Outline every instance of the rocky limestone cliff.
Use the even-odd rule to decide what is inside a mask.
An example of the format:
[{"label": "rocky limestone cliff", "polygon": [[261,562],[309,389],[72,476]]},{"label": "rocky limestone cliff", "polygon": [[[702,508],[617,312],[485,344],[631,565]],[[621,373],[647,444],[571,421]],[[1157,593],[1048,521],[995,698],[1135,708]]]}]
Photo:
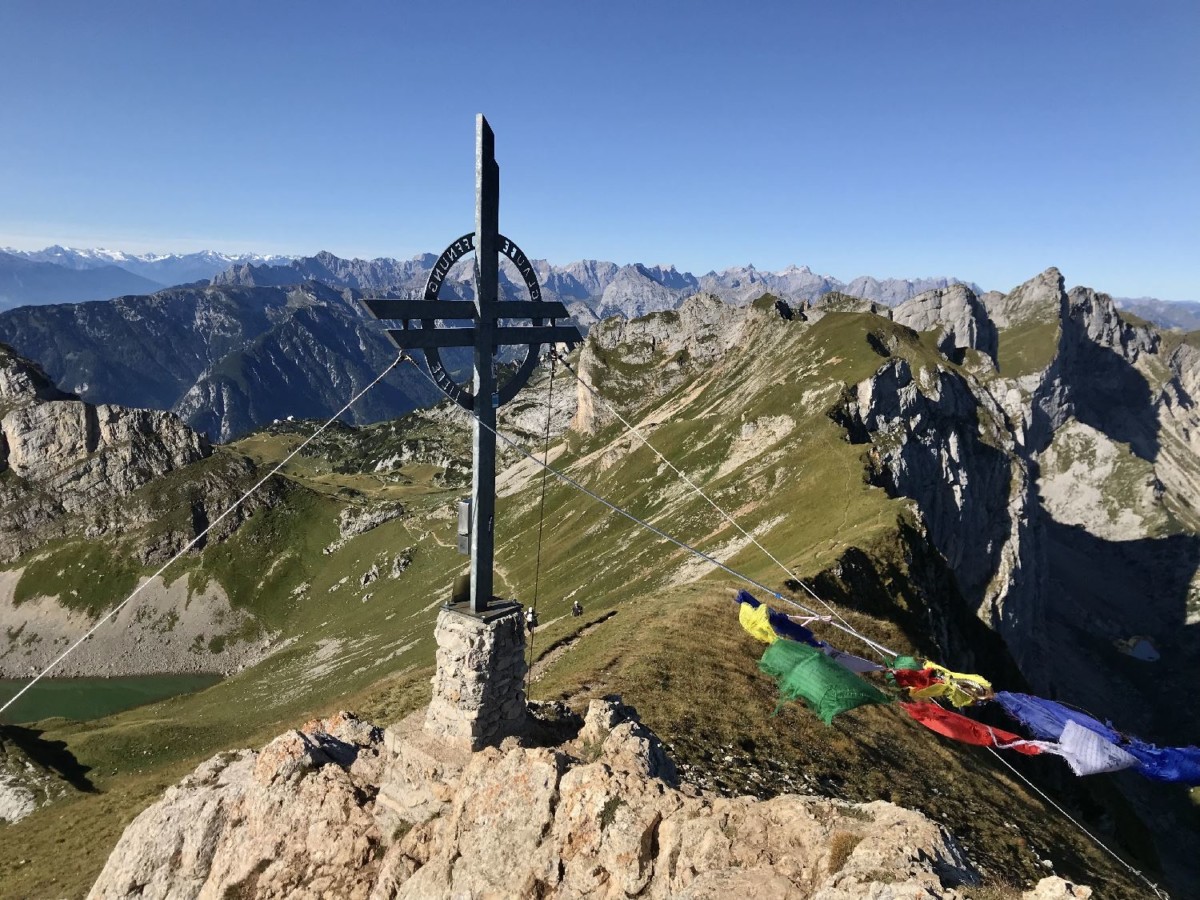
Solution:
[{"label": "rocky limestone cliff", "polygon": [[[710,364],[737,345],[748,314],[762,313],[755,310],[749,312],[731,307],[712,294],[698,294],[688,299],[676,310],[629,320],[617,318],[607,320],[592,330],[581,353],[577,367],[580,379],[592,386],[601,371],[605,380],[604,393],[610,397],[631,390],[652,392],[645,397],[665,395],[683,383],[691,372],[690,363]],[[613,419],[611,413],[596,402],[588,391],[579,386],[577,393],[577,405],[571,428],[592,434]],[[644,364],[657,354],[671,358],[657,383],[647,386],[636,378],[624,379],[619,366],[608,365],[608,358],[619,349],[621,364]]]},{"label": "rocky limestone cliff", "polygon": [[212,452],[209,444],[171,413],[106,405],[96,406],[65,395],[32,363],[0,345],[0,473],[0,561],[11,560],[51,537],[64,533],[65,520],[74,515],[107,515],[113,500],[127,496],[157,477],[205,458]]},{"label": "rocky limestone cliff", "polygon": [[[593,701],[582,724],[559,707],[540,734],[472,754],[416,755],[403,726],[386,734],[344,712],[282,735],[261,750],[221,754],[203,764],[130,823],[88,896],[94,898],[336,897],[374,899],[449,897],[724,898],[743,895],[830,900],[963,897],[956,887],[977,883],[979,877],[951,837],[924,816],[881,801],[861,805],[785,794],[768,801],[719,798],[676,787],[674,767],[655,736],[618,700]],[[1088,891],[1048,878],[1030,898],[1087,897]],[[398,778],[406,787],[405,797],[422,791],[429,803],[404,806],[409,818],[400,818],[394,796]]]},{"label": "rocky limestone cliff", "polygon": [[170,413],[64,400],[47,402],[11,411],[0,422],[8,452],[2,462],[15,476],[55,496],[65,512],[80,512],[109,497],[127,495],[154,477],[202,459],[212,451],[207,441]]},{"label": "rocky limestone cliff", "polygon": [[[912,499],[929,539],[949,564],[965,602],[1001,636],[1035,692],[1068,701],[1164,743],[1195,743],[1200,735],[1200,716],[1177,710],[1161,686],[1186,683],[1200,661],[1200,643],[1193,632],[1200,619],[1200,542],[1196,512],[1200,472],[1195,351],[1189,342],[1122,319],[1111,298],[1087,288],[1065,289],[1061,273],[1051,268],[1008,293],[986,295],[982,303],[997,327],[997,370],[956,368],[940,342],[947,364],[916,371],[893,359],[847,394],[845,418],[851,439],[869,444],[868,461],[888,493]],[[1122,789],[1155,833],[1163,863],[1182,884],[1192,884],[1186,843],[1166,821],[1187,816],[1186,799],[1135,779],[1119,779]],[[1131,635],[1148,636],[1162,656],[1152,666],[1123,657],[1119,647]],[[942,325],[895,310],[892,318],[931,330]]]},{"label": "rocky limestone cliff", "polygon": [[60,390],[36,362],[22,358],[10,347],[0,343],[0,416],[36,403],[57,400],[78,400],[77,396]]},{"label": "rocky limestone cliff", "polygon": [[997,328],[1002,329],[1033,321],[1056,322],[1063,281],[1062,276],[1058,269],[1051,267],[1040,274],[1016,287],[1006,294],[995,291],[987,292],[982,299],[989,316]]},{"label": "rocky limestone cliff", "polygon": [[1200,467],[1196,464],[1200,457],[1200,349],[1194,344],[1182,343],[1167,356],[1166,363],[1171,375],[1163,384],[1156,401],[1161,440],[1156,461],[1156,477],[1165,485],[1169,485],[1178,498],[1191,498],[1187,505],[1179,504],[1173,510],[1174,514],[1194,530],[1200,531],[1200,485]]},{"label": "rocky limestone cliff", "polygon": [[1035,503],[1029,473],[1018,452],[999,405],[968,376],[941,366],[912,373],[909,363],[900,358],[884,364],[873,377],[856,385],[838,415],[848,426],[851,440],[869,442],[874,480],[894,495],[913,499],[926,535],[955,574],[960,594],[975,614],[1003,637],[1027,678],[1041,666],[1037,645],[1026,638],[1042,630],[1038,553],[1029,529]]},{"label": "rocky limestone cliff", "polygon": [[970,349],[978,350],[994,361],[997,354],[997,328],[989,318],[985,307],[970,288],[964,285],[954,285],[922,293],[901,303],[892,310],[892,320],[918,331],[935,331],[939,333],[937,347],[944,355],[957,362],[963,361],[963,351]]}]

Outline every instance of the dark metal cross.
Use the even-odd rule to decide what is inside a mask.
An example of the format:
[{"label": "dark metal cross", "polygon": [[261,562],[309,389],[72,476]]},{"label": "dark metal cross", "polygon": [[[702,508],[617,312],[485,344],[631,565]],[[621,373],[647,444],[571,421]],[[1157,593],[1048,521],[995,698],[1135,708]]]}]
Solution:
[{"label": "dark metal cross", "polygon": [[[499,168],[494,157],[494,135],[482,113],[476,117],[476,206],[475,231],[456,240],[442,253],[431,271],[421,300],[382,297],[362,301],[377,319],[400,321],[401,327],[387,332],[399,349],[424,351],[430,373],[446,395],[474,414],[471,543],[471,612],[484,613],[493,597],[496,425],[496,409],[513,398],[537,367],[542,343],[579,344],[582,335],[573,324],[556,325],[554,320],[569,317],[562,303],[543,301],[533,264],[514,243],[498,232]],[[439,301],[438,293],[452,265],[474,249],[475,301]],[[474,373],[472,391],[455,382],[441,361],[439,347],[474,347]],[[529,295],[529,301],[500,301],[498,294],[499,254],[505,255],[521,274]],[[528,353],[512,378],[501,388],[496,386],[494,354],[501,346],[527,345]],[[473,327],[440,327],[437,320],[474,320]],[[514,320],[530,319],[530,325],[498,324]],[[409,326],[414,319],[422,324],[419,329]]]}]

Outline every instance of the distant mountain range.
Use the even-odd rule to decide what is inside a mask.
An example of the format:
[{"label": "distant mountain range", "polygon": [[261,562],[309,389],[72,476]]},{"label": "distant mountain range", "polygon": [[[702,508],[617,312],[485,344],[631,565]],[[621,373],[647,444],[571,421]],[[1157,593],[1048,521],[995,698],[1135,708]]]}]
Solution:
[{"label": "distant mountain range", "polygon": [[144,294],[162,288],[158,283],[112,265],[102,265],[86,271],[70,269],[52,263],[32,260],[6,252],[0,252],[0,310],[25,305],[70,301],[100,300],[123,294]]},{"label": "distant mountain range", "polygon": [[57,245],[37,251],[20,251],[9,248],[0,249],[0,309],[33,304],[72,302],[107,299],[117,296],[149,293],[170,286],[209,280],[232,266],[247,264],[279,264],[288,261],[288,257],[251,254],[224,254],[209,250],[186,254],[128,254],[118,250],[65,248]]},{"label": "distant mountain range", "polygon": [[[423,254],[408,260],[345,260],[327,252],[290,260],[198,254],[158,257],[47,248],[39,259],[0,253],[0,285],[5,265],[24,288],[39,284],[38,302],[0,311],[0,339],[41,364],[55,381],[89,402],[174,410],[188,424],[216,441],[229,440],[280,417],[327,417],[395,356],[381,324],[365,313],[360,299],[380,292],[419,297],[436,256]],[[677,308],[689,297],[706,292],[738,308],[769,292],[797,306],[847,295],[865,300],[864,307],[892,307],[923,294],[959,287],[981,296],[980,288],[953,278],[881,279],[864,276],[847,282],[795,265],[773,273],[746,266],[696,276],[673,267],[586,260],[563,266],[534,261],[545,298],[561,300],[584,330],[610,315],[630,319]],[[359,423],[391,418],[437,399],[436,392],[414,372],[394,373],[351,417]],[[1200,307],[1145,300],[1125,301],[1126,308],[1156,323],[1188,329],[1200,314]],[[54,278],[83,292],[84,278],[110,286],[119,299],[95,302],[49,304]],[[230,262],[208,280],[164,289],[110,261],[139,265],[161,277]],[[474,295],[469,258],[453,267],[443,286],[443,297],[469,299]],[[511,299],[525,295],[520,276],[506,263],[501,271],[502,293]]]},{"label": "distant mountain range", "polygon": [[[166,287],[211,280],[216,285],[283,287],[312,281],[369,292],[419,293],[437,256],[428,252],[408,259],[344,259],[326,251],[308,257],[250,254],[226,254],[208,250],[186,254],[133,254],[99,248],[79,249],[55,245],[35,252],[0,248],[0,310],[23,305],[85,301],[152,292]],[[923,292],[959,283],[968,284],[979,295],[979,286],[953,277],[907,279],[860,276],[848,282],[795,265],[769,272],[748,264],[698,276],[669,265],[619,264],[597,260],[583,260],[560,266],[536,259],[534,265],[547,298],[562,300],[584,327],[610,315],[633,317],[677,306],[683,299],[699,292],[712,293],[735,305],[744,305],[766,291],[792,301],[812,300],[835,291],[893,307]],[[1200,303],[1143,298],[1116,298],[1117,305],[1164,328],[1200,329]],[[473,297],[469,260],[458,263],[443,289],[443,297]],[[506,263],[501,275],[504,295],[517,298],[524,292],[516,272]]]},{"label": "distant mountain range", "polygon": [[1200,302],[1186,301],[1167,301],[1146,297],[1139,298],[1114,298],[1117,306],[1161,327],[1176,328],[1185,331],[1200,330]]},{"label": "distant mountain range", "polygon": [[[892,306],[925,292],[964,282],[981,294],[979,287],[951,276],[910,279],[859,277],[847,283],[831,276],[817,274],[807,267],[794,265],[775,272],[758,270],[752,264],[697,276],[672,266],[632,264],[622,266],[608,261],[584,260],[560,266],[541,260],[533,261],[545,298],[563,301],[577,321],[585,327],[612,314],[630,318],[678,307],[683,300],[697,293],[711,293],[738,307],[768,292],[791,301],[811,301],[834,290]],[[359,290],[419,296],[437,256],[424,254],[402,261],[390,259],[346,260],[325,251],[314,256],[294,259],[282,265],[238,264],[213,279],[214,286],[289,286],[311,280]],[[473,298],[470,260],[462,260],[452,269],[443,288],[443,297]],[[525,292],[517,272],[505,261],[501,268],[501,287],[504,297],[518,298]]]}]

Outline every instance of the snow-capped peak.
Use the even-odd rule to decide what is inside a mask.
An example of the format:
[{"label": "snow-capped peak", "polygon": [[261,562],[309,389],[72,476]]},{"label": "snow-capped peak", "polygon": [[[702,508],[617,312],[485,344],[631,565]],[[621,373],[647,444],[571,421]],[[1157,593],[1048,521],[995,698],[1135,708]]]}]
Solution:
[{"label": "snow-capped peak", "polygon": [[208,250],[189,253],[156,253],[150,252],[138,254],[104,248],[72,248],[54,245],[37,251],[22,251],[6,248],[3,252],[37,262],[45,262],[77,270],[93,269],[108,266],[116,266],[165,286],[207,280],[234,265],[249,263],[257,265],[276,265],[289,263],[291,257],[247,253],[229,254]]}]

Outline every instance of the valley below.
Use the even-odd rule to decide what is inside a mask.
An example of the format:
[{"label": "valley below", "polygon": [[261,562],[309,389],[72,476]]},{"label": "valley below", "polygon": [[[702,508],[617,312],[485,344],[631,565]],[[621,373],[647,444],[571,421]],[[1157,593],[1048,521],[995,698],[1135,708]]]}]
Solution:
[{"label": "valley below", "polygon": [[[1200,666],[1200,337],[1155,327],[1050,269],[1003,295],[947,282],[891,307],[838,291],[805,301],[747,295],[742,306],[699,292],[644,315],[597,320],[567,368],[545,364],[500,418],[500,429],[590,490],[799,605],[815,603],[799,579],[873,642],[1082,708],[1150,741],[1177,746],[1200,743],[1200,709],[1179,701]],[[160,575],[155,572],[316,430],[316,419],[203,419],[219,393],[190,389],[194,405],[147,413],[52,380],[35,362],[7,349],[0,358],[0,678],[19,679],[40,670],[140,585],[144,589],[54,671],[55,678],[106,678],[128,698],[163,674],[189,680],[186,692],[111,713],[100,700],[84,715],[19,713],[0,726],[0,884],[6,897],[85,896],[128,823],[200,763],[345,708],[377,726],[394,725],[429,701],[434,658],[433,622],[465,560],[456,552],[456,500],[470,489],[469,419],[454,406],[433,406],[417,372],[391,380],[403,417],[332,426],[266,481],[263,490]],[[576,709],[618,693],[662,740],[688,788],[707,798],[793,794],[862,803],[882,800],[924,813],[961,846],[983,897],[1013,898],[1052,872],[1097,888],[1097,897],[1145,897],[1147,887],[984,751],[932,736],[890,705],[855,709],[826,726],[798,703],[782,706],[730,601],[744,582],[646,531],[551,475],[544,488],[538,465],[505,447],[498,467],[497,592],[538,607],[529,697]],[[1200,890],[1200,808],[1184,786],[1153,784],[1130,772],[1076,779],[1058,759],[1018,759],[1013,764],[1138,868],[1183,897]],[[283,318],[324,315],[348,336],[358,332],[331,289],[241,287]],[[619,422],[615,409],[779,561],[772,561]],[[840,650],[868,654],[846,634],[819,620],[811,627]],[[261,343],[242,355],[247,373],[272,352]],[[365,383],[363,372],[332,386],[338,397]]]}]

